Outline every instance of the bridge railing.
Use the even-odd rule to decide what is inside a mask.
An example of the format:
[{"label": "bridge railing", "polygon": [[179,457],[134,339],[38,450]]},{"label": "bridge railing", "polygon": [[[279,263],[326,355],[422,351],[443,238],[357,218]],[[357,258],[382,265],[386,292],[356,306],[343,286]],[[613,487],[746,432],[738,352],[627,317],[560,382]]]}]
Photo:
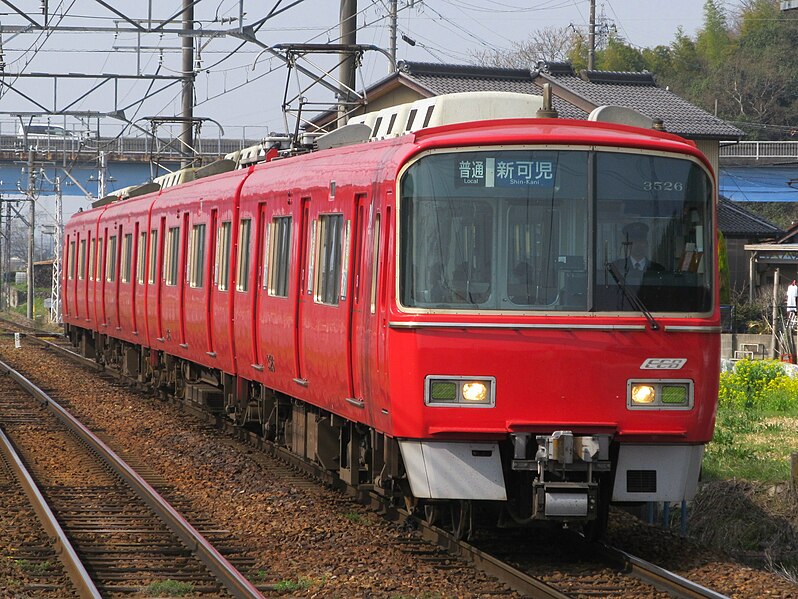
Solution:
[{"label": "bridge railing", "polygon": [[[102,151],[114,158],[143,160],[154,154],[163,159],[179,160],[181,156],[181,143],[174,139],[159,139],[157,144],[151,137],[133,137],[105,138],[80,140],[79,138],[58,138],[28,139],[28,145],[36,148],[37,152],[50,153],[66,153],[69,157],[77,154],[90,155]],[[206,139],[201,138],[195,142],[198,150],[203,156],[220,156],[257,143],[261,140],[233,139],[226,138]],[[0,135],[0,152],[6,153],[25,152],[24,143],[21,137],[14,135]]]},{"label": "bridge railing", "polygon": [[755,160],[777,158],[798,159],[798,141],[742,141],[742,142],[720,146],[720,158],[739,158]]}]

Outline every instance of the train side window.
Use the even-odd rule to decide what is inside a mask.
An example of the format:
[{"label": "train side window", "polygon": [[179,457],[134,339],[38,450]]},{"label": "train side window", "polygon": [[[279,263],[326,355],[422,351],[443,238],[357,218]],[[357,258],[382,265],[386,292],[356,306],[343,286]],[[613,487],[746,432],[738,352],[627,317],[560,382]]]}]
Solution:
[{"label": "train side window", "polygon": [[75,248],[76,242],[72,240],[69,245],[68,256],[68,267],[69,279],[72,280],[75,278]]},{"label": "train side window", "polygon": [[78,276],[79,280],[85,280],[86,274],[86,240],[84,239],[80,241],[78,257]]},{"label": "train side window", "polygon": [[113,282],[116,280],[116,265],[117,243],[117,236],[114,235],[109,237],[108,241],[106,259],[106,281]]},{"label": "train side window", "polygon": [[319,216],[319,225],[317,229],[316,252],[317,260],[316,281],[314,299],[317,303],[337,305],[340,292],[342,257],[341,253],[343,214],[324,214]]},{"label": "train side window", "polygon": [[168,229],[166,244],[166,254],[164,262],[164,276],[165,284],[169,286],[173,286],[177,284],[178,278],[178,263],[180,227],[172,227]]},{"label": "train side window", "polygon": [[95,270],[94,266],[95,262],[95,257],[97,246],[97,242],[96,238],[93,242],[89,236],[88,243],[88,264],[87,269],[88,273],[88,277],[90,281],[95,281]]},{"label": "train side window", "polygon": [[248,280],[250,260],[250,241],[251,219],[243,219],[240,224],[236,263],[237,267],[236,274],[236,289],[244,292],[248,290]]},{"label": "train side window", "polygon": [[227,290],[229,286],[229,270],[231,239],[231,221],[222,222],[218,235],[215,262],[215,277],[214,284],[218,286],[219,291]]},{"label": "train side window", "polygon": [[205,257],[205,238],[206,224],[198,224],[193,226],[190,242],[191,251],[190,255],[189,272],[189,285],[193,288],[201,288],[203,285],[204,261]]},{"label": "train side window", "polygon": [[158,244],[158,229],[152,229],[150,235],[149,273],[148,282],[151,284],[155,283],[157,270]]},{"label": "train side window", "polygon": [[104,256],[103,249],[104,246],[102,237],[97,239],[96,264],[96,268],[95,281],[102,281],[102,276],[103,260]]},{"label": "train side window", "polygon": [[376,214],[375,218],[373,251],[370,304],[370,313],[375,315],[376,311],[377,295],[379,276],[379,250],[381,237],[380,220],[380,214]]},{"label": "train side window", "polygon": [[268,273],[264,273],[264,280],[268,287],[268,295],[279,297],[287,297],[288,293],[289,266],[291,243],[291,216],[275,217],[270,226],[270,233],[268,243],[268,260],[264,261],[268,269]]},{"label": "train side window", "polygon": [[146,268],[147,264],[146,259],[147,237],[146,231],[139,233],[137,253],[137,265],[136,263],[137,281],[140,284],[144,284],[146,276]]},{"label": "train side window", "polygon": [[133,238],[133,234],[125,234],[122,249],[122,261],[121,276],[123,284],[131,281],[132,267],[132,260]]}]

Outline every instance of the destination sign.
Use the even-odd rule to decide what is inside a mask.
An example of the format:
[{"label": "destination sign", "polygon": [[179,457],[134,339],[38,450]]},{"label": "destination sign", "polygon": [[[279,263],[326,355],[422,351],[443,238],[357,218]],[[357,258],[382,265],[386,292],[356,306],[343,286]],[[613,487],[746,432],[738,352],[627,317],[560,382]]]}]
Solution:
[{"label": "destination sign", "polygon": [[459,159],[456,164],[457,170],[455,178],[455,183],[457,187],[470,186],[491,188],[494,187],[512,187],[516,186],[525,187],[554,187],[554,162],[550,160],[511,160],[486,157],[474,159]]}]

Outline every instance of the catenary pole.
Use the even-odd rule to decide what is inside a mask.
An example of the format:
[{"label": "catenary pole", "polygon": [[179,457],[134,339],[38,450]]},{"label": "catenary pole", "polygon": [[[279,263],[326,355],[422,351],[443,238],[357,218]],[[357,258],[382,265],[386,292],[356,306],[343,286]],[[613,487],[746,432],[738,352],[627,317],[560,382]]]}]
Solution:
[{"label": "catenary pole", "polygon": [[34,168],[35,150],[31,145],[28,152],[28,179],[27,198],[30,203],[29,208],[29,227],[27,261],[27,319],[33,319],[34,315],[34,254],[35,232],[35,175]]},{"label": "catenary pole", "polygon": [[389,51],[391,60],[391,64],[389,67],[389,74],[393,73],[396,67],[397,53],[397,6],[398,0],[390,0],[390,19],[389,17],[390,24],[390,47]]},{"label": "catenary pole", "polygon": [[587,66],[588,70],[594,70],[595,64],[595,60],[596,38],[595,34],[596,30],[596,20],[595,13],[596,5],[595,0],[590,0],[589,11],[588,51],[588,64]]},{"label": "catenary pole", "polygon": [[[351,92],[355,87],[355,79],[354,56],[350,53],[342,53],[339,71],[339,76],[341,83],[341,88],[339,100],[339,113],[338,126],[346,124],[346,115],[349,102],[351,98]],[[357,0],[340,0],[340,43],[346,45],[353,45],[357,43],[356,32]]]},{"label": "catenary pole", "polygon": [[[194,165],[195,156],[193,134],[193,116],[194,96],[193,92],[194,80],[194,37],[190,35],[184,35],[182,41],[182,73],[183,77],[182,100],[182,112],[183,122],[181,136],[181,152],[184,156],[180,164],[184,168]],[[194,0],[183,0],[183,28],[188,31],[194,30]]]}]

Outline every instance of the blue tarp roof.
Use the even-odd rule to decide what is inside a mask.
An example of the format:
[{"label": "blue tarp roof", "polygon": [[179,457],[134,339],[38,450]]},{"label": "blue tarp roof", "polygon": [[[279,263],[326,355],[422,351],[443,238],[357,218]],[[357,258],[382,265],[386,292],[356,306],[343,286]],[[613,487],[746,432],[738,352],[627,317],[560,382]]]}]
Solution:
[{"label": "blue tarp roof", "polygon": [[[722,196],[735,201],[776,202],[798,202],[798,165],[793,167],[777,166],[735,167],[720,167],[720,174],[719,191]],[[795,188],[789,185],[789,181],[794,181]]]}]

